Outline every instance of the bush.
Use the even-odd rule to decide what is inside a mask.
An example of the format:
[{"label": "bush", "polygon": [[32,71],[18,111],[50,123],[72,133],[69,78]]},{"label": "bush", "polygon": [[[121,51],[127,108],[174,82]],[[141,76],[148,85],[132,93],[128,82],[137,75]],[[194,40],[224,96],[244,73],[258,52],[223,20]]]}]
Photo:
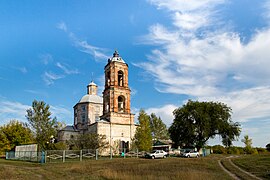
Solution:
[{"label": "bush", "polygon": [[213,153],[216,154],[227,154],[227,152],[226,148],[222,147],[224,146],[218,145],[216,145],[212,147]]},{"label": "bush", "polygon": [[247,154],[258,154],[258,152],[256,148],[253,148],[249,146],[244,148],[244,152]]},{"label": "bush", "polygon": [[237,148],[239,152],[239,154],[244,154],[244,150],[243,147],[237,147]]},{"label": "bush", "polygon": [[230,154],[235,154],[239,155],[240,153],[239,148],[237,147],[230,147],[228,148],[227,149],[227,153]]},{"label": "bush", "polygon": [[55,149],[58,150],[67,150],[68,149],[68,145],[64,142],[58,142],[53,145],[55,145]]},{"label": "bush", "polygon": [[264,153],[268,151],[264,148],[256,148],[256,149],[260,155],[260,153]]}]

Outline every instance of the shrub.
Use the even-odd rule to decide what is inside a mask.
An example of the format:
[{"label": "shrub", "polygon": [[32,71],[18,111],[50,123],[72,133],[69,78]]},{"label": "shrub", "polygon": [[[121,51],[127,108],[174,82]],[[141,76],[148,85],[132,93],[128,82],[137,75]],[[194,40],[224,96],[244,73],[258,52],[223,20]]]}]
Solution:
[{"label": "shrub", "polygon": [[249,147],[245,147],[244,150],[245,153],[248,154],[258,154],[258,152],[256,148]]},{"label": "shrub", "polygon": [[257,153],[264,153],[268,151],[264,148],[257,148],[255,149],[259,152]]},{"label": "shrub", "polygon": [[235,154],[239,155],[240,153],[239,148],[237,147],[230,147],[228,148],[227,149],[227,153],[230,154]]},{"label": "shrub", "polygon": [[216,145],[212,147],[213,153],[216,154],[227,154],[227,152],[226,148],[222,147],[224,146],[218,145]]}]

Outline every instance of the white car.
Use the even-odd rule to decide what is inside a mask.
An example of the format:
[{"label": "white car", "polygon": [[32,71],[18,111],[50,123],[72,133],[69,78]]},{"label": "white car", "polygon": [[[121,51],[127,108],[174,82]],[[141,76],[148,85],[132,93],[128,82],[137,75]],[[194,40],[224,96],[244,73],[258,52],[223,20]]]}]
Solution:
[{"label": "white car", "polygon": [[199,157],[199,153],[196,151],[190,150],[186,150],[182,152],[181,151],[181,156],[189,158],[191,157],[195,157],[198,158]]},{"label": "white car", "polygon": [[155,150],[150,153],[146,153],[145,157],[148,158],[153,158],[151,159],[160,158],[166,158],[168,155],[168,153],[162,150]]}]

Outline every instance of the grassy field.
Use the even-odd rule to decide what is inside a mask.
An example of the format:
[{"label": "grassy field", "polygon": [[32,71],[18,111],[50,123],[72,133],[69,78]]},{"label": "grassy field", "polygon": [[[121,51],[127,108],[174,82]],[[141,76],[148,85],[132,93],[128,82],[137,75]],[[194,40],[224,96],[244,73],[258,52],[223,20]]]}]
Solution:
[{"label": "grassy field", "polygon": [[235,164],[244,170],[245,170],[261,178],[266,179],[270,179],[270,153],[266,153],[268,154],[256,155],[249,155],[238,157],[240,158],[232,159],[232,160]]},{"label": "grassy field", "polygon": [[183,158],[152,159],[143,159],[139,158],[103,160],[92,160],[80,162],[58,163],[49,163],[41,165],[35,163],[12,161],[0,160],[0,175],[1,179],[231,179],[218,165],[218,159],[222,158],[222,156],[208,156],[210,157],[189,159]]}]

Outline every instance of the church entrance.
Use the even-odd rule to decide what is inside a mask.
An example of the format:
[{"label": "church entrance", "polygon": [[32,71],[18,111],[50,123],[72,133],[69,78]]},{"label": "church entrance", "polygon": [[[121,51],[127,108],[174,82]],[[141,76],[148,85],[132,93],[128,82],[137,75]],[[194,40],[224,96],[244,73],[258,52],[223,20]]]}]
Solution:
[{"label": "church entrance", "polygon": [[123,152],[129,152],[129,141],[125,142],[126,141],[120,141],[120,150],[118,151]]}]

